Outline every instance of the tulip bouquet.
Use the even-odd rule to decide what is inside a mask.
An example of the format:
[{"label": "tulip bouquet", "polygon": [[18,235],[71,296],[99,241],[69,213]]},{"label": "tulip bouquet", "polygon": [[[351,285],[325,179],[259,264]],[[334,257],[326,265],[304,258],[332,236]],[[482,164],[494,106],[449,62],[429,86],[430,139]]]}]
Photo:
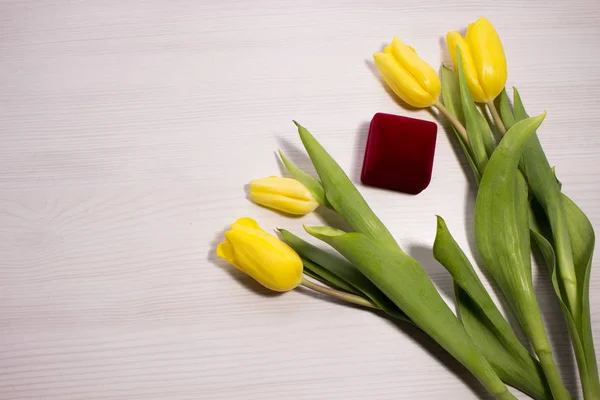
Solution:
[{"label": "tulip bouquet", "polygon": [[[471,263],[439,216],[433,255],[450,273],[454,281],[458,318],[449,308],[419,263],[405,253],[344,172],[308,130],[296,123],[301,140],[318,174],[318,179],[301,170],[280,153],[282,161],[293,178],[270,177],[250,182],[250,197],[257,203],[289,214],[304,215],[323,205],[339,214],[350,228],[349,232],[326,226],[304,227],[307,233],[335,249],[339,256],[310,244],[287,230],[279,230],[283,241],[261,230],[254,220],[243,218],[234,223],[216,253],[272,290],[289,291],[300,285],[347,302],[382,311],[391,318],[400,319],[421,329],[473,373],[489,392],[499,399],[514,399],[506,384],[514,387],[536,399],[570,399],[553,357],[532,283],[531,238],[543,256],[566,321],[576,357],[584,399],[600,399],[600,385],[590,321],[589,280],[595,238],[591,223],[575,203],[561,192],[561,185],[549,164],[536,133],[546,116],[529,117],[515,88],[512,108],[504,88],[507,78],[506,60],[500,39],[490,22],[483,17],[469,27],[464,38],[456,31],[446,35],[455,70],[442,66],[442,78],[409,47],[396,38],[381,52],[374,55],[375,64],[394,93],[409,105],[420,108],[435,107],[449,120],[478,184],[475,208],[475,232],[477,247],[484,261],[482,265],[498,285],[529,340],[532,352],[522,344],[484,287]],[[502,140],[495,140],[493,132],[498,133]]]}]

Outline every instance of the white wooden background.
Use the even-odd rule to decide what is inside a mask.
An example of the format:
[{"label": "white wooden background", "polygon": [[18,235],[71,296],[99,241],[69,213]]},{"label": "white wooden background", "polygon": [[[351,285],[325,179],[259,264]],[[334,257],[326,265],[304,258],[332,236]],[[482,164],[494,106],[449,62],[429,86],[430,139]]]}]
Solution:
[{"label": "white wooden background", "polygon": [[[495,24],[503,40],[509,64],[509,86],[517,85],[531,114],[549,111],[539,135],[567,193],[584,209],[600,233],[600,74],[600,4],[597,0],[555,1],[482,1],[477,5],[466,0],[314,1],[201,1],[187,0],[33,1],[1,0],[0,9],[0,399],[196,399],[271,400],[488,398],[472,376],[419,332],[360,309],[333,302],[303,290],[280,295],[271,294],[218,259],[213,254],[225,228],[238,217],[252,216],[267,230],[284,227],[301,234],[301,223],[321,224],[319,214],[291,220],[249,203],[243,187],[250,179],[281,173],[273,151],[282,147],[300,166],[308,165],[291,121],[295,118],[312,131],[357,182],[369,120],[376,111],[433,119],[431,113],[404,110],[383,88],[369,60],[395,34],[416,48],[424,59],[437,67],[446,57],[443,36],[484,14]],[[408,252],[419,260],[451,303],[451,279],[429,254],[435,231],[435,214],[443,215],[458,241],[469,250],[474,196],[461,158],[457,156],[445,131],[440,128],[432,184],[416,197],[361,187],[366,198]],[[545,273],[534,278],[564,378],[572,390],[577,387],[574,362],[560,314]],[[594,263],[591,292],[596,343],[600,350],[600,257]]]}]

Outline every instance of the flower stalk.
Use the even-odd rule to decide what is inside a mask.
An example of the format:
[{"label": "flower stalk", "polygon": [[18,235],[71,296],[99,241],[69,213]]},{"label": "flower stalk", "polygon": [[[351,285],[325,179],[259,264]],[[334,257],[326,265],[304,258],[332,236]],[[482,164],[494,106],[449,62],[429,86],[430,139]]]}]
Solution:
[{"label": "flower stalk", "polygon": [[437,108],[440,112],[445,117],[450,121],[453,126],[467,144],[469,143],[469,141],[465,127],[461,123],[439,100],[436,100],[432,105]]},{"label": "flower stalk", "polygon": [[503,136],[507,131],[495,105],[493,100],[489,100],[491,101],[486,102],[486,104],[498,129]]},{"label": "flower stalk", "polygon": [[329,296],[333,297],[346,302],[364,307],[373,309],[380,310],[376,305],[362,297],[348,293],[340,291],[315,283],[303,277],[300,285],[319,293]]}]

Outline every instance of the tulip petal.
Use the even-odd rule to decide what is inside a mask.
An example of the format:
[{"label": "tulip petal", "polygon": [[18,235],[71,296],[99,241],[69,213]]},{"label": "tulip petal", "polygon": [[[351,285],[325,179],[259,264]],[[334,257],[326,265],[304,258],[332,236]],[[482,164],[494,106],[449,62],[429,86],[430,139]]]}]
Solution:
[{"label": "tulip petal", "polygon": [[478,75],[475,66],[472,55],[467,42],[463,38],[458,32],[449,32],[446,37],[449,52],[452,58],[456,70],[458,71],[457,64],[457,47],[459,47],[463,62],[462,64],[465,72],[467,83],[470,91],[475,101],[481,102],[485,102],[487,99],[478,79]]},{"label": "tulip petal", "polygon": [[261,229],[258,224],[254,219],[250,218],[239,218],[235,223],[231,225],[232,230],[233,229],[237,226],[245,226],[251,228],[257,229]]},{"label": "tulip petal", "polygon": [[413,47],[408,46],[396,37],[394,37],[389,47],[391,54],[394,58],[405,70],[409,72],[422,88],[429,93],[432,98],[437,99],[439,96],[441,89],[441,83],[439,77],[433,68],[417,55]]},{"label": "tulip petal", "polygon": [[231,225],[231,230],[225,232],[226,240],[218,245],[216,251],[217,255],[231,263],[237,268],[250,276],[264,286],[272,290],[282,292],[291,290],[298,286],[302,280],[303,264],[299,255],[289,246],[274,236],[267,233],[260,228],[256,221],[250,218],[241,218]]},{"label": "tulip petal", "polygon": [[255,202],[264,206],[295,215],[304,215],[309,213],[318,207],[318,203],[309,189],[296,179],[276,177],[277,176],[267,177],[268,178],[257,179],[250,182],[250,198]]},{"label": "tulip petal", "polygon": [[216,255],[232,264],[235,264],[235,260],[232,246],[226,241],[219,244],[218,245],[216,251]]},{"label": "tulip petal", "polygon": [[275,291],[288,291],[296,287],[301,281],[303,266],[301,259],[290,247],[278,239],[261,230],[242,226],[224,233],[227,239],[233,247],[237,267],[266,287]]},{"label": "tulip petal", "polygon": [[298,199],[307,200],[312,200],[313,198],[311,192],[303,185],[295,179],[272,176],[270,177],[260,179],[256,179],[250,182],[251,191],[263,192],[282,195]]},{"label": "tulip petal", "polygon": [[250,192],[250,198],[255,202],[267,206],[270,208],[294,215],[305,215],[315,210],[319,204],[313,200],[298,199],[270,193],[262,192]]},{"label": "tulip petal", "polygon": [[395,94],[411,106],[421,108],[431,106],[435,100],[428,92],[424,90],[413,76],[406,70],[400,66],[392,55],[384,52],[374,54],[374,60],[385,81]]},{"label": "tulip petal", "polygon": [[501,41],[493,25],[486,18],[481,17],[474,23],[469,25],[467,31],[465,39],[471,52],[474,64],[480,85],[484,90],[486,101],[491,100],[498,96],[506,84],[507,76],[507,68],[505,55]]}]

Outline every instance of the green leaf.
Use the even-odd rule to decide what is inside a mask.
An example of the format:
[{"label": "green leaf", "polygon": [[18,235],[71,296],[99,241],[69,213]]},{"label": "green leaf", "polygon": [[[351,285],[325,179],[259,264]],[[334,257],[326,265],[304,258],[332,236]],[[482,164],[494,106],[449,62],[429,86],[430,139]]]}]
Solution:
[{"label": "green leaf", "polygon": [[279,155],[286,168],[291,175],[295,179],[304,185],[311,193],[317,202],[323,206],[330,207],[326,199],[324,190],[322,184],[315,178],[298,167],[293,163],[279,150]]},{"label": "green leaf", "polygon": [[533,291],[529,251],[529,237],[524,237],[523,232],[528,230],[528,219],[523,220],[524,215],[527,215],[527,203],[523,201],[524,196],[522,182],[518,177],[517,168],[520,153],[529,137],[543,120],[544,116],[521,121],[508,131],[493,155],[483,176],[476,202],[475,215],[475,230],[478,247],[490,272],[508,298],[519,317],[523,317],[526,312],[519,307],[527,307],[521,300],[532,301],[537,305],[535,298],[531,299]]},{"label": "green leaf", "polygon": [[506,129],[509,129],[516,123],[515,118],[511,109],[508,97],[505,89],[503,89],[499,96],[495,99],[498,105],[499,113]]},{"label": "green leaf", "polygon": [[[544,210],[551,227],[555,254],[556,254],[558,281],[561,295],[576,320],[578,319],[581,307],[581,299],[578,293],[578,285],[573,258],[571,244],[561,192],[536,133],[529,140],[523,152],[522,168],[531,188],[533,194]],[[515,116],[518,121],[528,117],[518,92],[515,88],[514,93],[514,106]]]},{"label": "green leaf", "polygon": [[491,274],[500,287],[531,341],[540,360],[553,394],[558,400],[571,398],[560,379],[560,375],[554,361],[533,287],[531,272],[528,206],[525,181],[518,172],[517,168],[521,154],[530,137],[540,125],[546,114],[538,117],[526,119],[517,123],[507,132],[489,161],[482,179],[475,207],[475,231],[478,248]]},{"label": "green leaf", "polygon": [[294,121],[297,126],[300,137],[310,157],[324,187],[326,197],[331,205],[346,221],[353,230],[362,233],[391,247],[399,249],[395,239],[375,214],[344,172],[337,163],[318,142],[309,131]]},{"label": "green leaf", "polygon": [[[531,224],[532,236],[540,249],[549,269],[553,285],[563,311],[576,357],[585,400],[600,398],[600,384],[590,321],[589,280],[595,241],[595,235],[591,224],[586,216],[576,204],[565,195],[560,193],[561,185],[547,159],[537,136],[533,136],[524,151],[523,168],[533,192],[538,206],[544,212],[538,212]],[[515,118],[520,119],[528,117],[516,87],[514,93],[514,101]]]},{"label": "green leaf", "polygon": [[312,272],[327,280],[336,286],[351,293],[358,294],[368,299],[387,313],[393,317],[399,319],[412,323],[409,318],[351,263],[311,244],[298,237],[285,229],[279,229],[286,243],[291,247],[300,255],[303,260],[309,260],[310,264],[305,264]]},{"label": "green leaf", "polygon": [[418,262],[398,249],[385,246],[373,239],[361,233],[348,233],[328,227],[305,227],[307,232],[329,244],[351,262],[392,301],[409,316],[411,320],[472,372],[486,387],[490,392],[501,398],[511,398],[502,382],[471,340],[463,327],[436,290],[433,284]]},{"label": "green leaf", "polygon": [[559,188],[560,189],[562,189],[562,183],[558,178],[556,174],[556,170],[554,166],[552,168],[552,172]]},{"label": "green leaf", "polygon": [[[455,116],[460,123],[464,126],[465,122],[462,104],[460,94],[460,90],[458,78],[452,69],[442,65],[441,73],[442,77],[442,94],[445,107]],[[461,139],[462,142],[462,137],[459,136]]]},{"label": "green leaf", "polygon": [[492,132],[490,127],[485,117],[481,113],[480,111],[476,110],[475,117],[479,126],[479,131],[482,137],[484,146],[488,156],[491,156],[496,146],[493,140]]},{"label": "green leaf", "polygon": [[437,232],[433,248],[434,257],[449,271],[455,281],[455,290],[458,307],[463,325],[475,343],[503,381],[537,399],[553,399],[548,387],[540,365],[522,344],[489,295],[470,262],[449,231],[444,220],[438,216]]},{"label": "green leaf", "polygon": [[505,342],[501,340],[481,309],[475,301],[463,290],[455,284],[455,290],[461,320],[471,337],[502,380],[507,384],[518,389],[524,393],[535,399],[543,399],[552,400],[553,396],[547,385],[543,371],[537,361],[530,356],[530,361],[515,360],[507,349]]},{"label": "green leaf", "polygon": [[[589,373],[595,369],[588,367],[588,361],[595,365],[595,353],[589,360],[586,354],[588,352],[585,348],[579,333],[579,329],[574,319],[567,306],[562,300],[560,296],[558,296],[559,303],[563,312],[571,340],[571,343],[575,352],[583,388],[584,399],[593,399],[598,397],[593,394],[593,377]],[[545,261],[550,273],[552,283],[556,290],[558,290],[558,279],[556,273],[556,259],[554,249],[550,239],[544,235],[538,227],[534,225],[531,231],[531,236],[533,240],[537,245]],[[591,350],[593,350],[593,343]]]},{"label": "green leaf", "polygon": [[[445,107],[464,125],[464,115],[460,95],[460,89],[457,76],[452,70],[442,65],[442,93]],[[481,173],[480,173],[473,157],[471,149],[469,145],[452,125],[452,129],[465,155],[477,182],[481,181]]]},{"label": "green leaf", "polygon": [[567,223],[571,241],[578,285],[578,291],[582,308],[581,314],[576,322],[579,335],[581,338],[582,352],[577,358],[584,358],[581,363],[585,362],[585,370],[579,367],[585,399],[600,398],[600,384],[597,363],[594,346],[590,313],[589,286],[592,261],[595,243],[595,236],[593,228],[588,218],[571,199],[563,194],[563,202],[567,218]]},{"label": "green leaf", "polygon": [[[475,105],[467,84],[464,70],[462,64],[462,57],[459,49],[457,48],[457,66],[461,100],[465,121],[465,126],[473,158],[478,169],[482,174],[488,161],[488,154],[484,142],[484,132],[480,131],[482,126],[479,117],[483,118]],[[484,118],[484,123],[487,124]]]}]

